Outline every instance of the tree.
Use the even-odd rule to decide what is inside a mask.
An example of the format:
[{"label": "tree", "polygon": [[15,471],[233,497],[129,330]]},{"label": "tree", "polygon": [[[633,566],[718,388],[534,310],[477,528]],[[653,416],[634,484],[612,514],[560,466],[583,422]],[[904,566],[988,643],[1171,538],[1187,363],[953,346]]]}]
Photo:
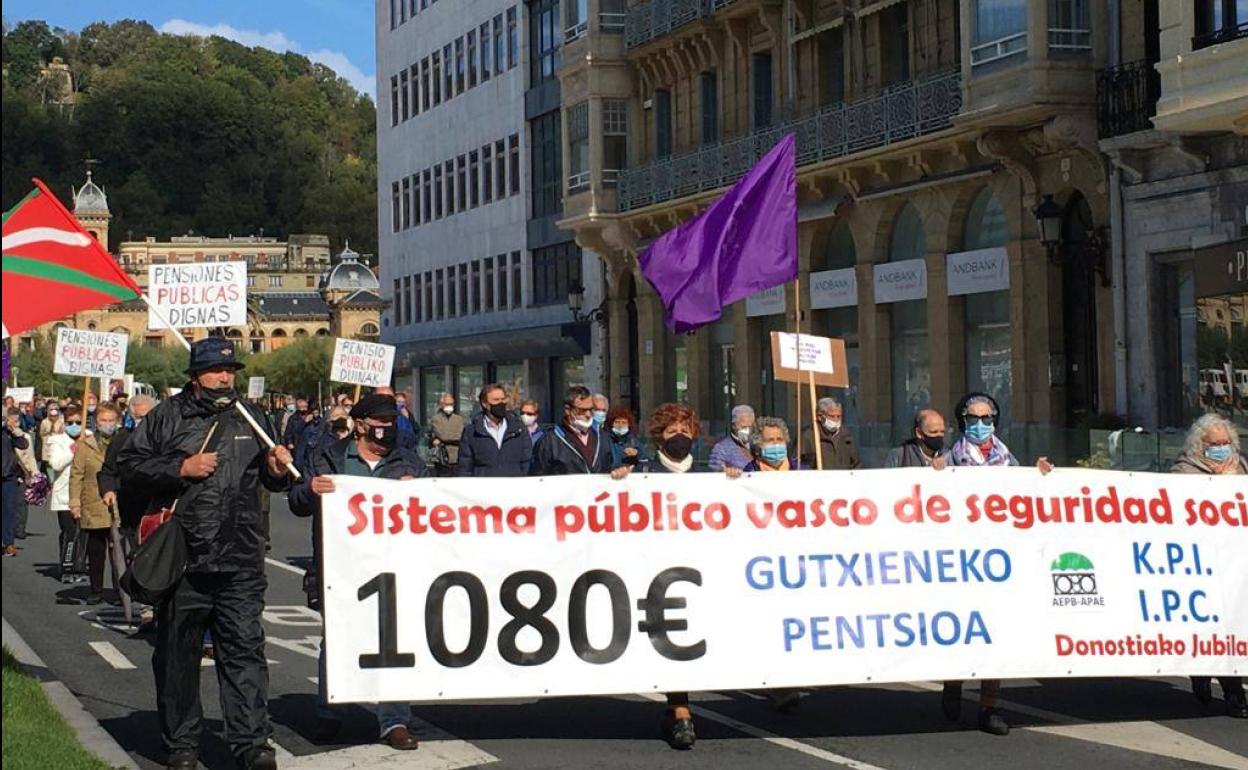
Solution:
[{"label": "tree", "polygon": [[327,386],[334,341],[326,337],[308,337],[295,341],[269,353],[254,355],[247,361],[247,375],[266,377],[266,388],[272,391],[316,394],[319,383]]}]

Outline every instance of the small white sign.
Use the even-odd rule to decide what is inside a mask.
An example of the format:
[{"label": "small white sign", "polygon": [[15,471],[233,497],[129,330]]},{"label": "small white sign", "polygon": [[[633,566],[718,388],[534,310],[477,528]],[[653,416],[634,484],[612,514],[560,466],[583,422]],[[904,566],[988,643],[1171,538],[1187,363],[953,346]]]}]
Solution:
[{"label": "small white sign", "polygon": [[33,402],[34,396],[34,386],[28,387],[12,387],[5,390],[5,397],[13,397],[14,403],[18,404],[29,403]]},{"label": "small white sign", "polygon": [[164,317],[149,309],[148,327],[152,329],[179,328],[225,327],[246,327],[247,266],[244,261],[162,265],[148,265],[148,297]]},{"label": "small white sign", "polygon": [[926,262],[923,258],[894,262],[874,264],[874,301],[879,304],[925,299],[927,295],[927,279]]},{"label": "small white sign", "polygon": [[123,334],[59,327],[57,337],[53,371],[58,374],[95,378],[124,378],[128,341],[128,336]]},{"label": "small white sign", "polygon": [[812,273],[810,277],[810,308],[815,309],[825,309],[854,306],[858,304],[857,280],[855,267]]},{"label": "small white sign", "polygon": [[792,333],[778,333],[778,341],[781,367],[787,369],[797,369],[825,374],[836,374],[830,338],[806,334],[800,335]]},{"label": "small white sign", "polygon": [[395,352],[394,346],[342,338],[337,338],[332,362],[330,381],[374,387],[390,385]]},{"label": "small white sign", "polygon": [[746,311],[747,317],[757,317],[784,314],[786,309],[786,302],[785,285],[781,284],[746,298]]},{"label": "small white sign", "polygon": [[948,295],[955,296],[1005,290],[1009,290],[1009,262],[1008,255],[1004,246],[947,254],[947,279]]},{"label": "small white sign", "polygon": [[265,377],[261,376],[250,376],[248,382],[248,398],[253,400],[263,398],[265,390]]}]

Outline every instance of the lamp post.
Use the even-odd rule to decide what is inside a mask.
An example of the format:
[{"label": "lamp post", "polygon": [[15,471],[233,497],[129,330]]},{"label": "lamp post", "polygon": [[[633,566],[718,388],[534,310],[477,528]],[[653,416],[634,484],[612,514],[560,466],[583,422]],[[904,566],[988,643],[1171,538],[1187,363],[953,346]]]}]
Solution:
[{"label": "lamp post", "polygon": [[1060,243],[1063,213],[1062,209],[1053,199],[1052,194],[1045,194],[1041,202],[1032,212],[1036,219],[1041,242],[1046,249],[1051,260],[1055,258],[1057,250]]},{"label": "lamp post", "polygon": [[579,324],[588,323],[605,323],[605,311],[601,305],[583,313],[584,301],[584,288],[577,283],[569,287],[568,296],[568,305],[573,315],[575,322]]}]

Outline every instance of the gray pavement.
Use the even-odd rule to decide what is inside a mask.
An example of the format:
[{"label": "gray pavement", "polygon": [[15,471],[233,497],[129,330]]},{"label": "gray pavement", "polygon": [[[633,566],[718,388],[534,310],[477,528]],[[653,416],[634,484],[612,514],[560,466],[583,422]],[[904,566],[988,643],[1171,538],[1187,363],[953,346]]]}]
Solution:
[{"label": "gray pavement", "polygon": [[[352,706],[335,745],[314,743],[316,654],[320,638],[319,619],[304,607],[300,568],[310,559],[310,521],[289,515],[283,498],[273,497],[273,540],[265,621],[270,662],[270,706],[282,768],[402,768],[449,770],[463,767],[724,770],[767,768],[944,769],[1008,767],[1012,770],[1094,767],[1098,770],[1207,767],[1248,768],[1248,724],[1221,715],[1221,701],[1201,707],[1181,679],[1006,681],[1001,698],[1014,732],[1001,739],[974,730],[974,703],[968,699],[961,724],[947,724],[939,712],[939,686],[929,683],[829,688],[810,693],[796,712],[781,715],[756,694],[739,691],[694,694],[699,740],[693,752],[673,752],[657,737],[662,706],[641,695],[475,703],[419,704],[413,711],[423,742],[418,752],[395,753],[375,743],[375,721],[366,710]],[[150,664],[152,639],[119,625],[120,607],[85,607],[86,585],[64,586],[55,578],[56,524],[52,513],[31,509],[28,536],[18,557],[3,559],[3,614],[44,662],[142,768],[162,767]],[[201,747],[201,761],[209,768],[233,767],[223,740],[216,679],[205,665],[202,690],[207,728]]]}]

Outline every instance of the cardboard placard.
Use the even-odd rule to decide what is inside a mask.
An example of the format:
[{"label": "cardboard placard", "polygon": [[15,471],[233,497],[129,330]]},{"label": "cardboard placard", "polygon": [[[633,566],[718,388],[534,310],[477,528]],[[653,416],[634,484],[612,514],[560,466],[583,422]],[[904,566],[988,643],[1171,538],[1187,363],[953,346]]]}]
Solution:
[{"label": "cardboard placard", "polygon": [[148,298],[162,312],[156,313],[149,309],[148,326],[152,330],[169,328],[164,319],[177,328],[230,327],[246,327],[247,264],[241,261],[188,264],[153,264],[148,266]]},{"label": "cardboard placard", "polygon": [[57,374],[95,378],[124,378],[128,341],[128,336],[124,334],[77,329],[68,327],[58,327],[53,370]]},{"label": "cardboard placard", "polygon": [[341,338],[337,338],[331,365],[330,381],[373,387],[388,386],[390,383],[396,348],[391,345]]},{"label": "cardboard placard", "polygon": [[265,377],[261,376],[250,376],[248,382],[248,398],[253,400],[263,398],[265,390]]},{"label": "cardboard placard", "polygon": [[15,404],[29,403],[33,402],[34,396],[34,386],[28,387],[12,387],[5,390],[5,397],[13,397]]},{"label": "cardboard placard", "polygon": [[800,335],[802,356],[800,371],[797,365],[798,359],[797,334],[783,332],[771,332],[772,366],[775,380],[805,385],[809,383],[813,371],[814,383],[820,386],[845,388],[849,386],[847,357],[844,340],[805,334]]}]

